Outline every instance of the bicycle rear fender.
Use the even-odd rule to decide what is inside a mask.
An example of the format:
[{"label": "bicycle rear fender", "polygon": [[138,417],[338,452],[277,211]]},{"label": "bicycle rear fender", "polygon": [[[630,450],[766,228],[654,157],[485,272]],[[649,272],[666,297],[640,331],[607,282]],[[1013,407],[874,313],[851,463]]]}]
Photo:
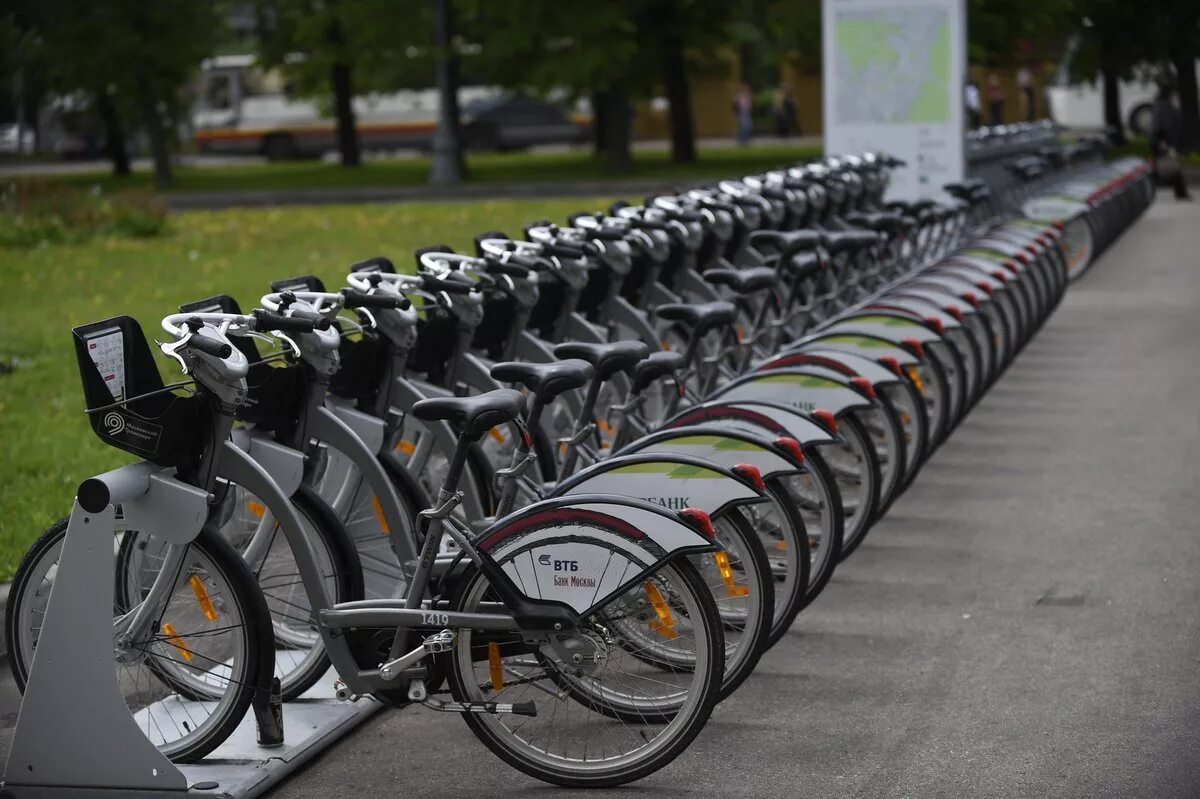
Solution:
[{"label": "bicycle rear fender", "polygon": [[580,495],[543,500],[498,521],[473,540],[480,556],[488,561],[482,568],[493,580],[503,576],[511,585],[497,589],[502,596],[509,590],[531,601],[561,603],[581,616],[643,580],[669,560],[682,555],[716,551],[716,542],[676,513],[640,500],[608,495]]},{"label": "bicycle rear fender", "polygon": [[573,475],[556,487],[551,496],[586,494],[610,494],[641,499],[670,510],[680,510],[690,507],[699,508],[714,518],[731,507],[765,500],[766,496],[747,478],[718,463],[683,454],[642,453],[610,457]]},{"label": "bicycle rear fender", "polygon": [[804,469],[802,462],[794,462],[789,454],[780,448],[762,431],[756,434],[714,425],[697,425],[657,431],[630,444],[614,455],[613,459],[638,452],[675,455],[689,455],[730,468],[744,463],[754,466],[764,478],[798,473]]},{"label": "bicycle rear fender", "polygon": [[835,442],[836,438],[834,433],[793,407],[779,403],[764,400],[742,401],[721,399],[712,401],[686,410],[667,422],[663,427],[682,427],[708,423],[761,436],[766,435],[773,438],[790,437],[805,446]]},{"label": "bicycle rear fender", "polygon": [[902,382],[902,378],[886,366],[858,354],[831,350],[813,350],[785,354],[760,366],[756,371],[768,371],[781,368],[816,368],[829,371],[831,377],[838,375],[845,377],[865,377],[875,386],[885,385]]},{"label": "bicycle rear fender", "polygon": [[876,336],[853,333],[823,334],[807,339],[795,348],[796,351],[805,352],[816,349],[831,349],[859,355],[880,363],[885,358],[895,360],[900,367],[919,364],[919,358],[907,349],[892,341]]},{"label": "bicycle rear fender", "polygon": [[848,332],[872,335],[898,343],[903,343],[907,340],[913,339],[924,344],[942,340],[942,336],[929,328],[922,322],[896,313],[873,312],[859,314],[838,320],[825,329],[832,333]]},{"label": "bicycle rear fender", "polygon": [[781,404],[805,413],[827,411],[836,415],[849,410],[872,408],[872,400],[859,389],[848,385],[849,377],[841,381],[810,373],[798,368],[785,368],[750,374],[742,377],[722,389],[714,399],[721,400],[767,401]]}]

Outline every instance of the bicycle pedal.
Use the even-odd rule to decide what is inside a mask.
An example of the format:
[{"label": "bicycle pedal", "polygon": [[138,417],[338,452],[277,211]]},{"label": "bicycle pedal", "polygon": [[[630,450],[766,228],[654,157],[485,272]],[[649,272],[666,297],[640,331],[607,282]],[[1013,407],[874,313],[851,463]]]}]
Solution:
[{"label": "bicycle pedal", "polygon": [[436,654],[449,651],[456,639],[456,634],[447,628],[439,632],[424,639],[422,645],[426,652],[430,654]]}]

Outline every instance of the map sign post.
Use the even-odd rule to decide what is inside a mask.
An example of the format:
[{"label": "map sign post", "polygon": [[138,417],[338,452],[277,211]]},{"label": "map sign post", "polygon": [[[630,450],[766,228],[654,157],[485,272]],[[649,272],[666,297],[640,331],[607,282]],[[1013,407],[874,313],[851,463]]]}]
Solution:
[{"label": "map sign post", "polygon": [[943,185],[964,177],[964,77],[966,73],[966,23],[965,0],[823,0],[823,72],[825,152],[832,154],[852,154],[868,150],[888,153],[908,163],[894,172],[888,196],[903,199],[940,196]]}]

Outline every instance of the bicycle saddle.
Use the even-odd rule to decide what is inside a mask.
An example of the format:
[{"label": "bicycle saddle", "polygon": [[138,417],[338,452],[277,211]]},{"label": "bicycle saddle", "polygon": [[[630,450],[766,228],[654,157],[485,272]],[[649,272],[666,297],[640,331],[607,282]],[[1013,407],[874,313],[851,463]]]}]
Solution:
[{"label": "bicycle saddle", "polygon": [[518,362],[507,362],[494,365],[490,371],[491,376],[501,382],[518,384],[526,388],[542,403],[548,403],[560,394],[584,386],[593,375],[593,368],[587,361],[575,359],[544,363]]},{"label": "bicycle saddle", "polygon": [[784,265],[795,277],[801,279],[815,277],[821,270],[823,265],[819,256],[814,253],[804,253],[785,260]]},{"label": "bicycle saddle", "polygon": [[893,212],[872,212],[846,216],[846,222],[856,226],[869,228],[876,231],[885,232],[894,234],[903,230],[907,227],[905,219],[901,214]]},{"label": "bicycle saddle", "polygon": [[876,244],[879,240],[879,235],[872,231],[853,230],[855,231],[825,231],[821,233],[821,244],[832,254],[862,249]]},{"label": "bicycle saddle", "polygon": [[726,286],[739,295],[746,295],[775,287],[779,276],[772,267],[754,267],[742,269],[711,269],[701,274],[704,280],[713,284]]},{"label": "bicycle saddle", "polygon": [[766,245],[780,251],[781,257],[786,258],[798,252],[814,250],[821,244],[820,232],[812,230],[778,231],[774,230],[753,231],[749,238],[751,246]]},{"label": "bicycle saddle", "polygon": [[554,354],[560,358],[578,358],[590,363],[594,368],[595,376],[604,381],[620,372],[627,370],[647,355],[649,348],[642,341],[626,340],[607,343],[573,342],[564,342],[554,347]]},{"label": "bicycle saddle", "polygon": [[412,416],[425,421],[447,421],[468,436],[479,437],[492,428],[512,421],[520,416],[525,406],[524,396],[518,391],[511,389],[497,389],[480,395],[465,397],[441,397],[425,399],[416,402],[412,407]]},{"label": "bicycle saddle", "polygon": [[697,336],[716,327],[732,324],[736,317],[736,306],[727,301],[715,301],[710,303],[696,304],[675,303],[659,305],[655,312],[659,318],[669,321],[681,321],[693,327]]},{"label": "bicycle saddle", "polygon": [[658,351],[651,354],[635,366],[632,375],[632,393],[639,393],[661,377],[677,372],[685,366],[685,356],[681,353],[673,351]]}]

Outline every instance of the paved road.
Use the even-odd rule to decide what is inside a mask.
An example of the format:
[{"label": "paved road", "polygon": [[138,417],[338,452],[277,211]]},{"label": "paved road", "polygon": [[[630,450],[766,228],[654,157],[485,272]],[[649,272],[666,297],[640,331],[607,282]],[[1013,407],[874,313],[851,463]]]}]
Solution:
[{"label": "paved road", "polygon": [[[1106,255],[992,392],[985,398],[808,612],[735,696],[722,705],[693,748],[660,774],[609,796],[1100,797],[1196,797],[1200,792],[1200,471],[1194,461],[1200,446],[1200,258],[1200,212],[1166,198]],[[275,791],[276,797],[423,797],[575,795],[544,788],[506,767],[470,737],[459,719],[418,710],[393,711],[376,719]]]},{"label": "paved road", "polygon": [[[665,771],[611,796],[864,797],[1196,797],[1200,792],[1200,475],[1194,459],[1200,448],[1200,258],[1200,210],[1165,198],[1078,284],[1046,328],[931,462],[883,522],[737,694],[721,706],[693,748]],[[577,795],[546,788],[505,767],[470,736],[459,719],[418,710],[392,711],[373,720],[271,794],[277,798],[510,797],[526,790],[545,797]],[[14,700],[11,684],[0,684],[0,724],[12,725]]]}]

